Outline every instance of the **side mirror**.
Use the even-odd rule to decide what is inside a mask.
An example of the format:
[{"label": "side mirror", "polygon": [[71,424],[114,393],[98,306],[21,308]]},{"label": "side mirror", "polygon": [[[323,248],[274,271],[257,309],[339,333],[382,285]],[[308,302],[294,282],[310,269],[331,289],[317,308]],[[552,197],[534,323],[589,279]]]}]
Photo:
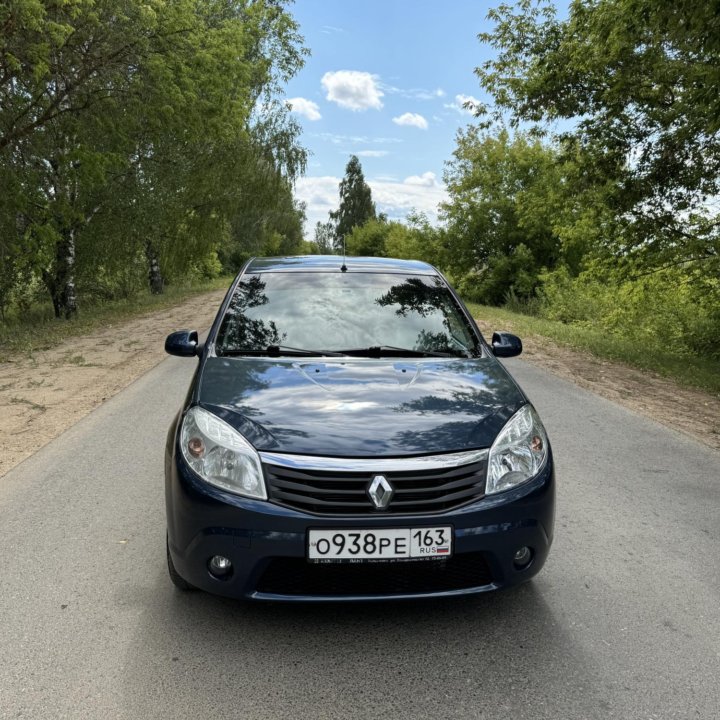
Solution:
[{"label": "side mirror", "polygon": [[197,331],[184,330],[171,333],[166,339],[165,344],[165,351],[171,355],[183,357],[192,357],[199,353],[200,348]]},{"label": "side mirror", "polygon": [[492,345],[493,353],[498,357],[514,357],[522,354],[522,342],[519,337],[513,334],[505,332],[494,332],[492,336]]}]

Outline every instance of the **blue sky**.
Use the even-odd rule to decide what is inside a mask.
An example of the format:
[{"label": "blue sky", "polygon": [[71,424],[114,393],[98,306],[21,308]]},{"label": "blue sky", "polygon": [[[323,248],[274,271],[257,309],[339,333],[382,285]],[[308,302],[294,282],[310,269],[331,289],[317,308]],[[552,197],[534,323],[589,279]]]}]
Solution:
[{"label": "blue sky", "polygon": [[327,221],[327,212],[338,205],[338,185],[350,155],[358,155],[378,209],[392,218],[403,219],[413,207],[435,220],[438,203],[446,197],[442,177],[445,162],[451,158],[456,131],[474,120],[462,107],[464,99],[483,98],[473,69],[490,56],[491,49],[481,45],[476,35],[490,26],[485,15],[495,3],[464,0],[299,0],[290,8],[312,53],[304,68],[286,87],[286,96],[303,128],[302,142],[311,153],[305,177],[297,183],[296,195],[307,204],[306,236],[311,239],[316,221]]}]

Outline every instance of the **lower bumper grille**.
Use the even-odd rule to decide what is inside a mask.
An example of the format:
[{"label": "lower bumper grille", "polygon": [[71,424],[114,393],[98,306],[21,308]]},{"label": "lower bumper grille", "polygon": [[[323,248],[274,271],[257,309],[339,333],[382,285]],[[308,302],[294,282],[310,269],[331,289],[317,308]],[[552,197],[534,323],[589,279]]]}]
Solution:
[{"label": "lower bumper grille", "polygon": [[350,596],[395,595],[442,592],[482,586],[492,583],[492,574],[483,553],[464,553],[442,560],[407,561],[391,563],[341,564],[312,564],[301,558],[276,558],[272,560],[258,581],[256,588],[258,592],[294,596]]}]

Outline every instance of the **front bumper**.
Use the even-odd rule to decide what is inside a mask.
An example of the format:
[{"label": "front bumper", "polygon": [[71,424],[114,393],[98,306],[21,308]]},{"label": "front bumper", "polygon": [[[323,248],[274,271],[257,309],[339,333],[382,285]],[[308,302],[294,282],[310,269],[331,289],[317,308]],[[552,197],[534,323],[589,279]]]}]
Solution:
[{"label": "front bumper", "polygon": [[[552,542],[554,518],[554,466],[551,454],[542,472],[523,486],[447,512],[421,516],[403,515],[323,516],[307,514],[266,502],[239,497],[210,486],[197,477],[176,452],[166,457],[166,498],[169,552],[177,572],[194,587],[219,595],[259,600],[300,601],[345,601],[403,599],[473,594],[510,586],[526,581],[539,572],[545,562]],[[350,582],[351,591],[339,591],[336,581],[321,590],[317,582],[324,566],[305,566],[307,528],[434,527],[449,524],[454,528],[454,553],[452,561],[465,567],[463,578],[445,586],[440,582],[426,584],[418,591],[410,584],[387,591],[378,591],[377,583],[368,590]],[[307,568],[314,581],[305,590],[302,582],[294,590],[287,580],[272,588],[272,577],[278,575],[278,567]],[[227,579],[217,579],[208,570],[209,558],[220,554],[233,562],[233,574]],[[516,550],[524,546],[532,548],[532,562],[523,569],[516,569],[513,559]],[[477,558],[481,558],[485,571],[478,573],[476,581],[470,573]],[[433,560],[424,562],[436,576],[443,572],[437,564],[446,560]],[[411,569],[403,562],[394,564],[400,574]],[[350,573],[359,566],[350,565],[335,573]]]}]

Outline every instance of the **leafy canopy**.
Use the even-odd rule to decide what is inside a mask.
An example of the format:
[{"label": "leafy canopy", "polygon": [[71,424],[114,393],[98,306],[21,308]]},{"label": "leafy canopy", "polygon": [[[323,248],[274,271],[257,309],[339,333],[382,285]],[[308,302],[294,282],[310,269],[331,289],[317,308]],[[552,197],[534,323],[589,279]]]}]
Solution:
[{"label": "leafy canopy", "polygon": [[[301,67],[306,53],[296,24],[280,0],[69,0],[60,2],[11,0],[0,8],[0,183],[4,191],[0,206],[0,257],[11,281],[0,288],[0,310],[24,276],[42,277],[56,304],[67,304],[64,314],[72,314],[76,279],[88,289],[94,278],[118,276],[145,254],[173,275],[213,259],[220,244],[270,245],[281,248],[301,244],[302,208],[293,202],[291,183],[304,168],[306,154],[297,141],[300,130],[278,97],[282,84]],[[252,227],[240,227],[237,217],[252,215]]]},{"label": "leafy canopy", "polygon": [[505,130],[493,136],[473,126],[459,133],[453,159],[446,166],[445,176],[449,197],[442,210],[451,244],[442,264],[458,278],[469,273],[475,288],[464,287],[475,299],[499,305],[510,291],[528,297],[538,284],[540,270],[555,266],[562,255],[562,245],[556,226],[562,199],[563,180],[556,151],[520,134],[513,138]]},{"label": "leafy canopy", "polygon": [[615,248],[619,254],[645,260],[653,266],[696,259],[717,261],[719,250],[717,197],[720,191],[720,17],[716,2],[637,0],[573,0],[567,19],[559,20],[550,1],[520,0],[513,5],[503,4],[488,14],[496,26],[479,37],[494,48],[497,56],[476,69],[480,82],[494,100],[494,108],[481,107],[478,113],[491,120],[508,120],[514,127],[530,124],[543,132],[558,126],[563,148],[583,162],[585,178],[603,184],[611,177],[616,189],[606,200],[626,227]]}]

